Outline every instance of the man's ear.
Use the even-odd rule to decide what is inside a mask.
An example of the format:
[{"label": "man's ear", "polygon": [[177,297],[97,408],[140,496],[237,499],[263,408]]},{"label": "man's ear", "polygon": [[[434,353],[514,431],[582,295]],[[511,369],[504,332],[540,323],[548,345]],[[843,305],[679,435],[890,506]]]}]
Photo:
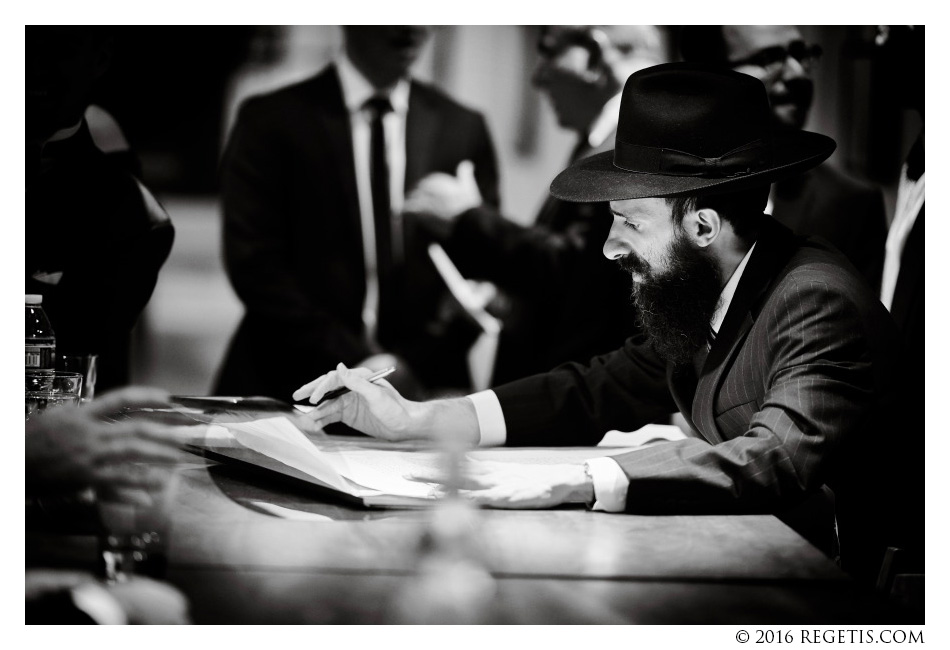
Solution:
[{"label": "man's ear", "polygon": [[719,237],[722,227],[722,219],[716,210],[709,208],[704,208],[691,211],[683,217],[683,229],[689,239],[699,247],[705,248],[712,244]]}]

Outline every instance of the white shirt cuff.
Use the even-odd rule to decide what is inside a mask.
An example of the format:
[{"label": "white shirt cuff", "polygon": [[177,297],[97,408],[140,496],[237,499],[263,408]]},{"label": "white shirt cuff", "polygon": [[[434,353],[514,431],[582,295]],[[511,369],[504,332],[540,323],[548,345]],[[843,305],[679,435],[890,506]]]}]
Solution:
[{"label": "white shirt cuff", "polygon": [[609,512],[621,512],[625,510],[629,481],[619,464],[611,458],[606,457],[588,459],[586,463],[593,481],[595,501],[591,509]]},{"label": "white shirt cuff", "polygon": [[499,400],[493,391],[485,390],[468,396],[474,405],[479,428],[480,436],[479,447],[504,445],[506,441],[506,426],[502,409]]}]

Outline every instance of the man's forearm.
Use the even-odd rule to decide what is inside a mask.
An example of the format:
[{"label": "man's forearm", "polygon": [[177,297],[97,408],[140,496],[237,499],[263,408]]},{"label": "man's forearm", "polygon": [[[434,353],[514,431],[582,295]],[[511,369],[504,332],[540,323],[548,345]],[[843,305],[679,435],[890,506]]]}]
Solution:
[{"label": "man's forearm", "polygon": [[455,440],[466,445],[477,445],[480,440],[480,432],[475,407],[469,398],[458,398],[416,403],[416,411],[413,415],[414,426],[417,427],[416,436],[432,440]]}]

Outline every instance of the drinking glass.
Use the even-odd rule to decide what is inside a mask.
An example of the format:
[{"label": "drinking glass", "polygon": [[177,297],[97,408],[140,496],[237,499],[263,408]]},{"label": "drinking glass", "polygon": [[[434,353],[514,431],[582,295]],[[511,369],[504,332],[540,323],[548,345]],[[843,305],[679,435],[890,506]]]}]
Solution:
[{"label": "drinking glass", "polygon": [[152,503],[147,505],[139,503],[106,500],[97,494],[97,506],[102,529],[99,539],[99,556],[98,567],[99,575],[109,583],[124,582],[134,575],[141,575],[156,579],[163,579],[166,569],[170,526],[168,501],[174,492],[175,476],[171,474],[163,486],[150,491]]},{"label": "drinking glass", "polygon": [[97,361],[98,355],[94,354],[79,355],[69,354],[59,354],[56,359],[57,369],[62,371],[77,372],[81,374],[83,378],[80,396],[80,402],[84,405],[94,398],[97,370]]},{"label": "drinking glass", "polygon": [[52,407],[67,404],[79,404],[82,382],[82,374],[75,372],[31,369],[26,371],[25,379],[26,407],[26,419],[37,413]]}]

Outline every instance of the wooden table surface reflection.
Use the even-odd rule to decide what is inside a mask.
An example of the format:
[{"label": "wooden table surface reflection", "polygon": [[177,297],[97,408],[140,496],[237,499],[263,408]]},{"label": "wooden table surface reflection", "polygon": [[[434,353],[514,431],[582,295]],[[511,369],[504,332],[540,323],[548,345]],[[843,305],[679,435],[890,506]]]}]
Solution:
[{"label": "wooden table surface reflection", "polygon": [[[894,618],[872,595],[854,583],[829,559],[777,519],[769,515],[653,517],[592,512],[580,507],[543,511],[477,510],[478,555],[495,580],[495,596],[478,620],[491,623],[722,623],[823,624],[885,623]],[[230,466],[201,461],[179,468],[168,504],[170,538],[166,578],[189,596],[196,623],[397,623],[400,598],[417,567],[421,539],[433,513],[427,510],[367,510]],[[272,504],[303,515],[307,520],[290,519],[267,512],[260,504]]]},{"label": "wooden table surface reflection", "polygon": [[[494,580],[494,596],[478,618],[478,622],[562,624],[585,623],[877,624],[902,622],[809,543],[772,516],[641,516],[592,512],[579,507],[540,511],[475,510],[478,554]],[[398,614],[406,588],[417,571],[420,541],[432,518],[432,510],[365,509],[332,499],[311,490],[191,456],[178,467],[166,500],[167,566],[164,578],[187,594],[195,623],[392,623],[406,620]],[[43,541],[27,538],[41,556]]]}]

